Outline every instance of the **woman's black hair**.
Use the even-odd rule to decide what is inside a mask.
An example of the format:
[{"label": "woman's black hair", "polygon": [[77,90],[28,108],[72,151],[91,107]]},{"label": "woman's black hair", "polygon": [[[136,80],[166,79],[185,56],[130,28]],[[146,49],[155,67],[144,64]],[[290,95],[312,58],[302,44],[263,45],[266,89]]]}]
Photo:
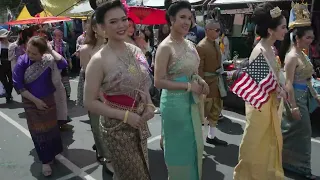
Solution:
[{"label": "woman's black hair", "polygon": [[256,33],[262,38],[266,38],[269,36],[268,29],[276,29],[281,23],[284,17],[283,13],[279,16],[275,18],[272,18],[270,12],[271,10],[275,8],[270,2],[266,2],[261,4],[256,7],[252,16],[252,19],[253,21],[256,25]]},{"label": "woman's black hair", "polygon": [[32,28],[25,28],[27,29],[23,29],[20,33],[18,41],[18,45],[22,45],[27,43],[29,37],[30,38],[33,36],[34,32]]},{"label": "woman's black hair", "polygon": [[137,30],[136,29],[136,25],[134,21],[130,18],[128,18],[128,22],[129,21],[133,23],[134,30],[134,34],[133,32],[132,36],[129,37],[134,41],[135,39],[135,34]]},{"label": "woman's black hair", "polygon": [[104,22],[104,17],[106,13],[107,12],[112,9],[116,8],[120,8],[124,10],[125,14],[126,12],[126,11],[121,1],[119,0],[111,0],[104,3],[100,5],[97,5],[96,0],[89,0],[89,2],[92,8],[95,9],[96,17],[97,24],[103,24]]},{"label": "woman's black hair", "polygon": [[[150,45],[153,49],[154,45],[154,39],[153,26],[146,26],[142,31],[145,35],[145,41],[150,43]],[[148,37],[145,32],[146,30],[147,28],[150,33],[150,34]]]},{"label": "woman's black hair", "polygon": [[171,26],[170,17],[175,16],[179,11],[183,9],[187,9],[191,11],[191,5],[189,1],[183,1],[185,0],[177,1],[172,3],[172,0],[165,0],[164,3],[165,7],[167,11],[166,12],[166,19],[168,23],[169,26]]},{"label": "woman's black hair", "polygon": [[94,46],[95,46],[97,42],[96,33],[95,31],[94,33],[93,27],[96,26],[97,26],[96,15],[96,13],[94,12],[91,17],[87,25],[88,27],[86,32],[85,41],[84,39],[84,44],[88,44]]},{"label": "woman's black hair", "polygon": [[303,37],[307,31],[313,31],[313,30],[312,26],[306,26],[304,27],[297,27],[290,30],[288,32],[285,36],[284,39],[281,44],[279,53],[279,57],[282,64],[284,63],[285,57],[291,45],[291,35],[290,35],[292,32],[292,41],[295,45],[297,41],[297,38],[299,38],[299,39]]},{"label": "woman's black hair", "polygon": [[158,37],[157,41],[158,39],[158,44],[159,44],[170,34],[170,30],[169,28],[169,32],[165,34],[164,35],[162,28],[163,30],[164,25],[160,25],[158,32]]}]

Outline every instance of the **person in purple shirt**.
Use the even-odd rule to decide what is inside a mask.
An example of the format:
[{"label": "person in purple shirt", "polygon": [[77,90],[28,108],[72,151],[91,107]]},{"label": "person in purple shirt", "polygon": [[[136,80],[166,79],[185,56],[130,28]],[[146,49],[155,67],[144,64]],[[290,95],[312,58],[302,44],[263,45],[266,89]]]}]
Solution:
[{"label": "person in purple shirt", "polygon": [[53,161],[56,155],[62,152],[62,142],[59,129],[57,122],[57,107],[55,99],[55,93],[57,85],[62,83],[61,80],[56,82],[57,77],[55,75],[60,72],[56,72],[68,66],[67,61],[49,45],[43,37],[35,36],[28,41],[25,54],[19,57],[13,72],[13,82],[16,89],[22,96],[22,101],[24,105],[28,127],[39,158],[42,163],[42,171],[44,176],[49,176],[53,173],[50,165]]}]

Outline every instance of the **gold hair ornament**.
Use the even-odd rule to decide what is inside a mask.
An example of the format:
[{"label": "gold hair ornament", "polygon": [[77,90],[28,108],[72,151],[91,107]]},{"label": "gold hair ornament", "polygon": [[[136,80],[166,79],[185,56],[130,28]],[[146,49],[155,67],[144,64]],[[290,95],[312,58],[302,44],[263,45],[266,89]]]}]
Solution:
[{"label": "gold hair ornament", "polygon": [[308,4],[306,3],[296,3],[292,2],[292,12],[291,12],[295,19],[294,18],[292,22],[289,22],[289,29],[294,29],[292,28],[298,27],[311,26],[310,12],[309,12],[308,8]]},{"label": "gold hair ornament", "polygon": [[282,14],[282,10],[278,7],[273,8],[271,11],[270,9],[270,14],[273,19],[276,18],[280,17]]}]

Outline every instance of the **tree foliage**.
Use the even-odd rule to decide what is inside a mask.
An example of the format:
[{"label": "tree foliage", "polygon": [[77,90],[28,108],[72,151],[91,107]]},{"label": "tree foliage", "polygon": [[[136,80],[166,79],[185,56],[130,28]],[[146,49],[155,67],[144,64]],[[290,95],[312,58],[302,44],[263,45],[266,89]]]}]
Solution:
[{"label": "tree foliage", "polygon": [[9,9],[13,9],[18,8],[19,4],[20,4],[21,0],[1,0],[0,3],[0,9],[6,9],[8,7]]},{"label": "tree foliage", "polygon": [[15,16],[16,15],[17,15],[21,9],[23,7],[19,6],[21,2],[21,0],[0,0],[0,12],[6,12],[7,8],[9,8]]}]

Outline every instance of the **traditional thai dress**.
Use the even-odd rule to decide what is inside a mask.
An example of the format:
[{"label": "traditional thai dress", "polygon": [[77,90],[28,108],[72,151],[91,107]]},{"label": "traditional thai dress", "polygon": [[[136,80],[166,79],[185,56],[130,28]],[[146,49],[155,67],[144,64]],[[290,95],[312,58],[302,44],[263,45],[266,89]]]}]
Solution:
[{"label": "traditional thai dress", "polygon": [[[100,120],[100,115],[94,114],[90,112],[88,112],[89,120],[90,118],[91,127],[94,139],[97,154],[97,158],[98,157],[102,155],[102,149],[100,135],[100,125],[99,118]],[[83,107],[84,107],[83,100],[84,92],[85,74],[85,69],[82,67],[80,71],[79,78],[77,96],[77,105]],[[89,58],[91,58],[94,53],[93,53],[91,54],[90,54]]]},{"label": "traditional thai dress", "polygon": [[[164,145],[164,156],[168,171],[169,180],[200,180],[202,176],[202,166],[203,144],[202,127],[197,97],[192,93],[185,90],[171,90],[163,89],[162,91],[160,103],[160,108],[162,119],[162,133]],[[185,82],[185,83],[193,81],[198,75],[197,75],[200,59],[196,50],[192,42],[186,40],[188,45],[186,49],[180,54],[174,53],[171,60],[169,61],[167,75],[167,79],[178,82]],[[171,49],[175,52],[173,48]]]},{"label": "traditional thai dress", "polygon": [[78,106],[84,107],[83,102],[84,89],[85,75],[85,71],[82,67],[79,74],[79,79],[77,91],[77,102],[76,102]]},{"label": "traditional thai dress", "polygon": [[54,82],[52,81],[53,73],[52,68],[55,66],[60,69],[66,68],[67,64],[65,59],[61,60],[56,63],[50,54],[51,58],[45,58],[41,61],[35,61],[30,60],[26,53],[25,55],[20,56],[13,72],[13,80],[15,88],[21,92],[28,90],[33,95],[43,101],[49,108],[45,110],[39,110],[33,102],[23,97],[22,96],[28,127],[38,155],[43,164],[47,164],[53,160],[57,154],[61,153],[63,149],[59,128],[57,121],[57,111],[54,93],[56,90]]},{"label": "traditional thai dress", "polygon": [[[65,93],[66,97],[69,97],[71,92],[71,88],[68,73],[68,66],[61,70],[60,71],[60,75],[61,79],[64,89],[63,89],[59,86],[56,90],[56,91],[60,91],[59,94],[60,94],[64,93],[61,91],[65,91]],[[50,42],[54,50],[57,52],[66,59],[68,59],[70,58],[69,47],[67,43],[63,41],[59,42],[56,42],[52,41]],[[58,108],[67,112],[67,98],[60,97],[61,98],[57,99],[62,106]],[[67,116],[60,116],[60,118],[58,117],[59,118],[58,121],[59,126],[61,126],[70,122],[71,120],[72,119]],[[59,119],[62,118],[64,119]]]},{"label": "traditional thai dress", "polygon": [[[67,60],[71,58],[70,52],[69,50],[69,46],[66,42],[61,40],[60,42],[55,42],[54,40],[50,42],[54,50],[67,59]],[[64,85],[67,97],[70,97],[71,92],[71,88],[69,78],[69,68],[67,67],[63,69],[61,73],[63,85]]]},{"label": "traditional thai dress", "polygon": [[[234,180],[284,180],[284,175],[282,167],[282,137],[280,125],[280,116],[278,110],[282,112],[282,108],[280,108],[280,102],[275,91],[270,94],[269,100],[261,107],[260,111],[256,109],[247,102],[245,106],[246,114],[246,124],[239,152],[239,161],[234,171]],[[276,76],[279,76],[280,66],[274,67],[271,63],[271,68],[275,69]],[[275,64],[276,60],[272,63]]]},{"label": "traditional thai dress", "polygon": [[312,132],[309,109],[311,98],[317,97],[317,93],[313,88],[311,82],[313,72],[313,66],[309,60],[308,56],[305,55],[305,59],[298,58],[304,64],[295,69],[294,80],[293,84],[295,99],[297,106],[299,109],[302,116],[300,120],[294,120],[288,108],[284,111],[281,125],[283,137],[283,167],[289,170],[294,171],[302,175],[311,175],[311,138]]},{"label": "traditional thai dress", "polygon": [[[148,168],[148,159],[147,138],[151,136],[146,121],[140,129],[136,129],[125,123],[121,120],[108,118],[109,117],[101,117],[100,123],[103,154],[107,159],[111,160],[114,170],[114,179],[119,180],[150,180],[150,176]],[[140,49],[130,44],[126,44],[131,57],[125,60],[119,59],[114,66],[110,71],[106,72],[102,85],[102,90],[106,99],[105,104],[117,109],[126,110],[142,115],[146,102],[144,102],[140,96],[142,92],[149,88],[151,84],[151,80],[148,73],[146,58]]]}]

